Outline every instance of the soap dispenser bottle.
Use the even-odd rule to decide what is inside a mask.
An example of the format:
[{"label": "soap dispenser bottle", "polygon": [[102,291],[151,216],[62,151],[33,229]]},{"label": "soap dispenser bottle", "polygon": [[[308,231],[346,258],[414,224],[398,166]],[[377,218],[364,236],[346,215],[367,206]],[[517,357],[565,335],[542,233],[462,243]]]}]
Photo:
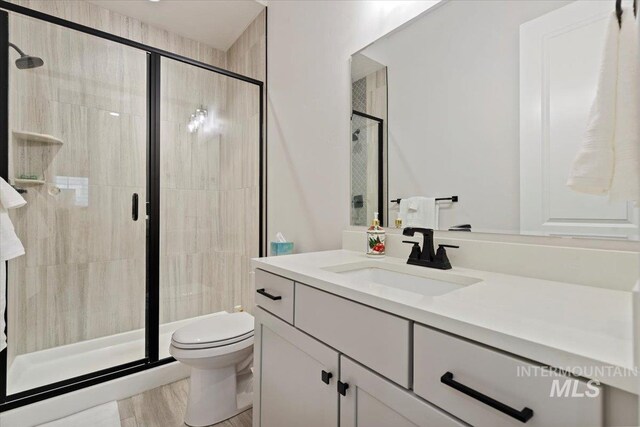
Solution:
[{"label": "soap dispenser bottle", "polygon": [[372,224],[367,231],[367,250],[366,254],[370,257],[383,257],[385,254],[385,239],[386,237],[385,230],[380,226],[380,222],[378,218],[378,213],[376,212],[373,219]]}]

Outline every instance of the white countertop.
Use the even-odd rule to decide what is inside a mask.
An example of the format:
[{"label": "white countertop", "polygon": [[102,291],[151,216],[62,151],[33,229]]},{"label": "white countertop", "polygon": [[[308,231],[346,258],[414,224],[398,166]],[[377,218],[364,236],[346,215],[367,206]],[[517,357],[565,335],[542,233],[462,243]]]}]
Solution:
[{"label": "white countertop", "polygon": [[[406,291],[391,292],[389,287],[325,270],[342,264],[365,262],[374,264],[379,261],[368,258],[363,253],[345,250],[328,251],[255,259],[252,266],[369,306],[485,344],[546,365],[569,370],[575,373],[630,392],[638,393],[638,381],[630,374],[633,369],[632,312],[632,294],[627,292],[454,267],[446,271],[437,270],[439,274],[452,274],[477,278],[483,281],[439,296],[426,296]],[[407,260],[385,257],[382,263],[404,265]],[[425,267],[405,266],[419,274]]]}]

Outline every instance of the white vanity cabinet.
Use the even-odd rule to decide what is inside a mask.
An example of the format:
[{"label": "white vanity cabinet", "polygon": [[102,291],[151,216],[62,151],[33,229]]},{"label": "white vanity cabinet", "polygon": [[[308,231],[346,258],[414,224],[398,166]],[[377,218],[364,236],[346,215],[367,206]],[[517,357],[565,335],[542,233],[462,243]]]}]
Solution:
[{"label": "white vanity cabinet", "polygon": [[335,389],[338,378],[338,353],[318,341],[313,339],[257,307],[255,330],[255,375],[258,379],[255,393],[259,399],[254,403],[254,426],[269,427],[303,426],[308,427],[338,427],[338,394]]},{"label": "white vanity cabinet", "polygon": [[[410,320],[259,269],[256,275],[256,289],[266,289],[271,297],[283,296],[276,300],[262,295],[257,299],[254,355],[254,427],[401,427],[410,426],[441,427],[458,426],[497,427],[525,425],[535,427],[598,427],[621,424],[609,422],[604,406],[606,389],[576,378],[518,375],[518,367],[540,368],[534,362],[428,327]],[[550,397],[555,378],[559,394],[569,392],[571,397]],[[570,381],[568,390],[564,380]]]},{"label": "white vanity cabinet", "polygon": [[340,380],[344,394],[340,402],[340,427],[459,427],[467,425],[452,417],[426,401],[420,399],[410,392],[394,384],[346,357],[341,355]]}]

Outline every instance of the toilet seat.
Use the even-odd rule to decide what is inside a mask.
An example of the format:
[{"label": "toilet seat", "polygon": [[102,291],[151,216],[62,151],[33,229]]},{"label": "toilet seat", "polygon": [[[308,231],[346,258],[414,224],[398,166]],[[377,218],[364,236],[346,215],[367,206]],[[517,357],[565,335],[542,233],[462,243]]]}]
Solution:
[{"label": "toilet seat", "polygon": [[177,347],[172,341],[169,350],[170,355],[176,359],[184,362],[188,361],[203,360],[218,357],[224,357],[244,350],[253,346],[255,337],[251,336],[248,339],[231,344],[222,346],[196,349],[197,348],[192,348],[186,349]]},{"label": "toilet seat", "polygon": [[230,339],[213,342],[189,343],[181,343],[172,338],[171,345],[177,348],[188,350],[205,349],[223,347],[228,346],[232,344],[239,343],[248,339],[253,338],[253,330],[251,332],[241,336]]},{"label": "toilet seat", "polygon": [[176,348],[187,350],[209,349],[227,346],[245,341],[251,341],[244,344],[253,343],[254,327],[253,317],[250,314],[243,312],[237,313],[227,313],[214,316],[195,322],[177,330],[172,334],[171,345]]}]

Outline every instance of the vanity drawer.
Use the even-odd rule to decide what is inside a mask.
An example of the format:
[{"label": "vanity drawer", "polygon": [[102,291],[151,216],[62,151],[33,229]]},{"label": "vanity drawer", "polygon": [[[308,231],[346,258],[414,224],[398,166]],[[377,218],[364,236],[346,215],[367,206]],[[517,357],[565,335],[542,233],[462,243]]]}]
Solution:
[{"label": "vanity drawer", "polygon": [[286,278],[257,269],[255,272],[255,285],[256,293],[255,298],[256,304],[269,312],[291,324],[293,323],[294,289],[294,282]]},{"label": "vanity drawer", "polygon": [[310,287],[296,282],[295,326],[361,363],[405,388],[409,388],[410,334],[410,325],[409,321]]},{"label": "vanity drawer", "polygon": [[[457,417],[477,427],[519,426],[524,424],[535,427],[561,426],[566,427],[582,427],[601,426],[603,417],[603,400],[601,387],[570,377],[558,375],[550,375],[549,371],[541,372],[538,366],[498,351],[419,325],[414,326],[414,389],[415,393]],[[584,397],[571,397],[574,390]],[[553,386],[556,392],[551,398]]]}]

